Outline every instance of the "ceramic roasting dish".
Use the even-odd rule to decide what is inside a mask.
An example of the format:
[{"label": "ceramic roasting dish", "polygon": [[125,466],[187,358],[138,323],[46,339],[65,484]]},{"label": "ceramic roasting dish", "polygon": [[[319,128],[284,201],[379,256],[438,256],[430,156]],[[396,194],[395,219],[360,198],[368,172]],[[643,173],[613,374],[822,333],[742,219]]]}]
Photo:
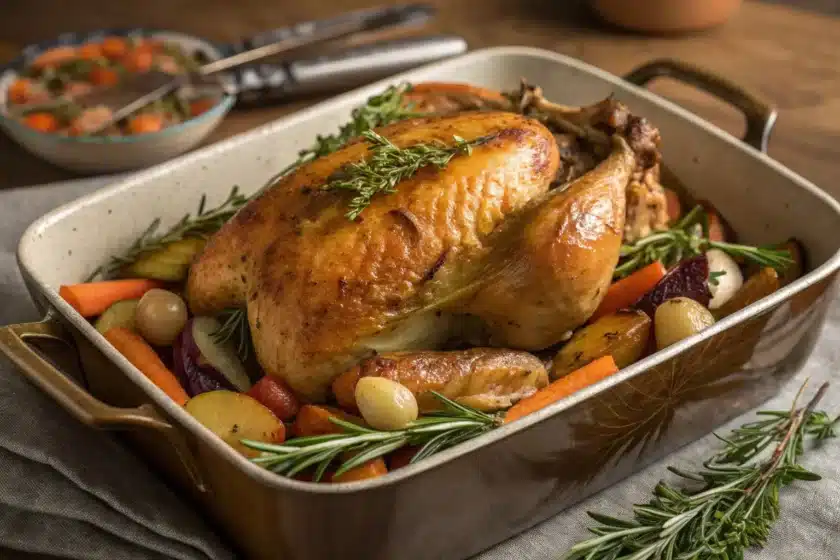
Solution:
[{"label": "ceramic roasting dish", "polygon": [[[524,48],[493,48],[419,69],[341,96],[284,119],[149,170],[53,211],[29,227],[19,245],[19,264],[33,297],[46,316],[42,322],[10,326],[0,331],[0,347],[36,383],[82,421],[100,428],[124,428],[147,460],[177,482],[247,557],[261,560],[294,558],[463,559],[526,529],[769,399],[797,372],[811,352],[831,298],[840,261],[836,231],[840,230],[840,205],[816,187],[763,154],[776,113],[735,85],[695,68],[668,60],[650,63],[622,79],[572,59],[550,52]],[[355,107],[388,84],[403,81],[460,81],[502,90],[515,89],[521,76],[542,86],[549,99],[572,105],[586,104],[613,94],[662,130],[664,160],[686,189],[707,199],[724,214],[747,243],[767,243],[795,235],[807,247],[811,271],[793,283],[701,332],[541,411],[386,476],[358,483],[318,485],[279,477],[249,462],[177,406],[105,342],[96,330],[58,296],[58,285],[82,280],[108,257],[125,249],[156,216],[170,224],[195,208],[203,192],[212,204],[223,200],[234,183],[250,193],[286,164],[319,133],[335,130]],[[636,85],[663,75],[689,82],[742,109],[748,122],[745,143]],[[36,354],[22,339],[72,338],[80,353],[86,376],[78,385]]]}]

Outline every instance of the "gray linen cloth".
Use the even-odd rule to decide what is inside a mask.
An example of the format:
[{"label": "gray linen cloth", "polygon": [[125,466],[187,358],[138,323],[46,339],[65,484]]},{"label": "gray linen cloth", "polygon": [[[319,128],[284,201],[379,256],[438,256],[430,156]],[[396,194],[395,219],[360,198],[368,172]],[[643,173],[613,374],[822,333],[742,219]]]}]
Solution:
[{"label": "gray linen cloth", "polygon": [[[28,552],[82,560],[176,559],[180,560],[229,559],[235,557],[192,508],[180,499],[110,435],[83,427],[19,375],[8,361],[0,358],[0,558],[25,558]],[[782,494],[782,514],[765,549],[746,554],[749,560],[840,560],[840,440],[806,455],[805,465],[824,476],[822,482],[794,484]],[[651,487],[668,474],[664,466],[671,464],[687,468],[699,464],[717,445],[711,436],[686,447],[656,464],[527,532],[481,554],[479,560],[536,559],[557,560],[576,542],[585,537],[589,522],[584,512],[591,510],[626,516],[632,504],[649,500]],[[0,191],[0,325],[38,319],[19,276],[14,254],[19,237],[29,223],[52,208],[109,183],[109,178]],[[765,407],[786,408],[803,380],[810,376],[812,392],[824,380],[834,379],[840,359],[840,305],[834,305],[817,351],[800,376],[787,387],[783,394]],[[840,382],[836,383],[821,404],[823,409],[840,413]]]}]

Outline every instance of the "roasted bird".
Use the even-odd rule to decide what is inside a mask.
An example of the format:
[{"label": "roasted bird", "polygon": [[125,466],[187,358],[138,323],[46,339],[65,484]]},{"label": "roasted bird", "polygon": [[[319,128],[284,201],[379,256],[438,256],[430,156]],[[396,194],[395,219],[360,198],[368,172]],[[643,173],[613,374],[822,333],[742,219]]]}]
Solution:
[{"label": "roasted bird", "polygon": [[[423,110],[439,114],[398,122],[376,131],[398,148],[427,143],[452,146],[454,138],[487,139],[441,168],[425,167],[394,186],[393,192],[375,196],[357,220],[348,220],[344,213],[345,193],[323,190],[324,185],[349,165],[369,157],[369,142],[361,139],[295,170],[249,203],[211,239],[191,267],[186,291],[192,313],[208,315],[233,307],[246,307],[257,359],[268,374],[282,377],[303,399],[323,401],[336,377],[362,363],[351,376],[391,373],[418,394],[437,389],[484,409],[502,408],[548,382],[544,368],[535,357],[520,352],[545,349],[563,340],[591,316],[609,286],[626,230],[627,197],[634,182],[655,177],[658,161],[658,133],[612,99],[584,109],[547,106],[538,90],[524,86],[518,97],[481,93],[464,105],[463,96],[420,99]],[[454,340],[477,348],[432,352],[451,346]],[[573,150],[561,141],[565,134],[574,139]]]}]

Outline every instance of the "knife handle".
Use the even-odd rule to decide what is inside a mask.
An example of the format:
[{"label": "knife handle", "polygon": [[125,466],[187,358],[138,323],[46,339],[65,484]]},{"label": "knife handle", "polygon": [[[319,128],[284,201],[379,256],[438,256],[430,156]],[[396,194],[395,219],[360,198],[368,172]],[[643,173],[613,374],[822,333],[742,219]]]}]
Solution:
[{"label": "knife handle", "polygon": [[234,74],[234,92],[238,94],[239,105],[259,105],[277,102],[308,95],[351,89],[420,65],[462,54],[467,50],[467,43],[462,37],[448,35],[439,35],[386,41],[348,49],[338,54],[332,54],[314,58],[275,64],[261,64],[241,69]]}]

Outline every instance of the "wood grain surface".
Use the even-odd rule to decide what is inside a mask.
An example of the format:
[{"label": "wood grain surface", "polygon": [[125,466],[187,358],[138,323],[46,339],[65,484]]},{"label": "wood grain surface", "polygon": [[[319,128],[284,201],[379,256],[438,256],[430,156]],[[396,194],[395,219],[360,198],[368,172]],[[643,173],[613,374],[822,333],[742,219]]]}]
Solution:
[{"label": "wood grain surface", "polygon": [[[778,4],[747,1],[737,16],[725,26],[705,33],[674,37],[650,37],[623,32],[600,25],[581,2],[556,0],[433,0],[440,12],[430,31],[461,34],[473,49],[497,45],[526,45],[546,48],[581,59],[620,75],[654,58],[668,56],[696,63],[730,78],[774,104],[781,114],[770,145],[770,154],[839,197],[840,187],[833,184],[840,153],[840,51],[837,47],[840,19],[829,15],[840,10],[838,0],[810,0],[819,11],[807,11]],[[64,31],[138,25],[177,29],[221,41],[230,41],[263,30],[379,3],[374,0],[311,0],[304,2],[269,0],[152,0],[124,2],[109,0],[10,0],[3,3],[0,25],[0,58],[12,56],[23,44],[48,39]],[[70,178],[70,173],[50,166],[27,154],[4,135],[0,139],[0,189]],[[652,88],[736,135],[744,129],[742,119],[736,111],[708,95],[671,82],[659,81]],[[234,111],[210,139],[217,140],[262,124],[307,104],[299,103],[269,108]]]}]

